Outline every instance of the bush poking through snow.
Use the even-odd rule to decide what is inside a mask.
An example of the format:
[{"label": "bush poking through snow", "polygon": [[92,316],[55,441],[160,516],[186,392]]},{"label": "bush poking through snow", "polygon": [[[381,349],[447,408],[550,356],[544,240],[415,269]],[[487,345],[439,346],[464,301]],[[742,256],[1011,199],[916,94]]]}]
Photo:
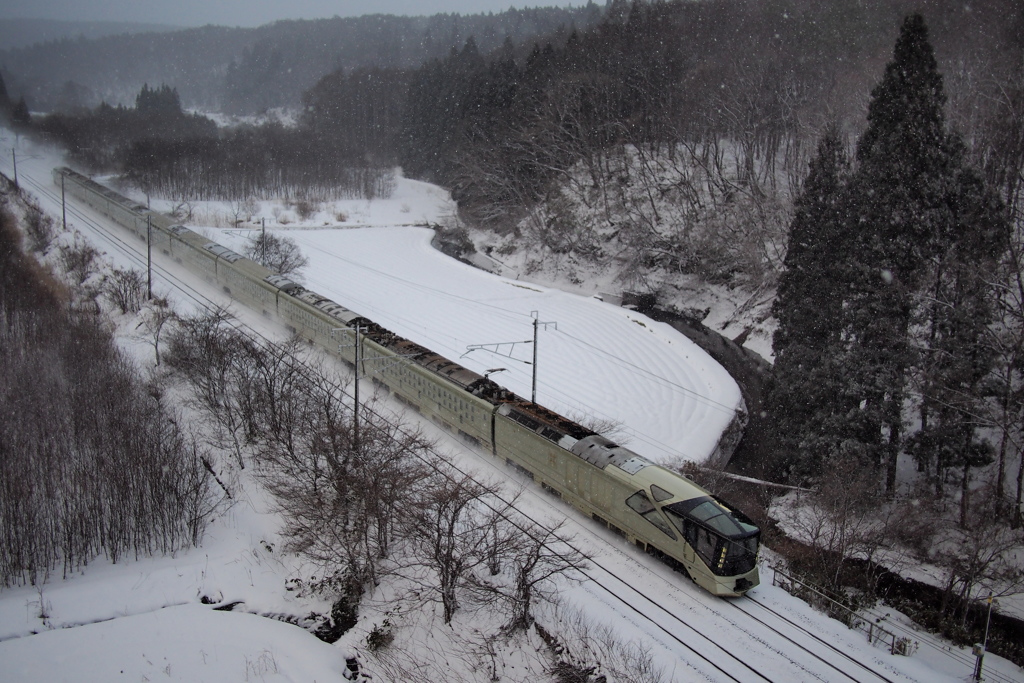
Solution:
[{"label": "bush poking through snow", "polygon": [[76,241],[73,244],[60,246],[60,262],[63,269],[69,276],[73,284],[80,285],[90,278],[96,271],[96,263],[99,252],[88,243]]},{"label": "bush poking through snow", "polygon": [[306,199],[302,199],[295,202],[295,209],[297,214],[301,220],[306,221],[316,213],[319,209],[315,202],[312,202]]},{"label": "bush poking through snow", "polygon": [[389,618],[386,617],[379,625],[374,625],[366,639],[367,647],[372,653],[387,648],[394,640],[393,626]]},{"label": "bush poking through snow", "polygon": [[29,245],[32,250],[41,253],[47,250],[55,238],[55,231],[52,219],[35,206],[30,206],[25,215],[25,230],[29,240]]},{"label": "bush poking through snow", "polygon": [[142,275],[139,271],[132,269],[123,270],[115,268],[105,280],[103,286],[103,292],[118,309],[123,314],[134,314],[140,312],[146,292],[146,284]]}]

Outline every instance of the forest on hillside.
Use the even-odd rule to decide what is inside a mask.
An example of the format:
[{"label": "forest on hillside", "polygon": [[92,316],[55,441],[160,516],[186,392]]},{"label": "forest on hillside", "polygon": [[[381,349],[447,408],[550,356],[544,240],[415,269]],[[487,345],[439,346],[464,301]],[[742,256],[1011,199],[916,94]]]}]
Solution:
[{"label": "forest on hillside", "polygon": [[61,39],[13,49],[0,49],[0,73],[14,95],[26,97],[35,111],[73,111],[105,103],[112,106],[130,105],[142,84],[166,84],[178,91],[186,108],[237,114],[259,113],[274,108],[297,108],[302,93],[330,71],[363,67],[414,68],[426,60],[446,55],[451,47],[460,46],[472,35],[487,52],[496,48],[507,38],[517,43],[565,30],[588,27],[600,19],[600,8],[589,2],[577,8],[537,8],[476,15],[442,14],[414,17],[381,15],[313,20],[284,20],[252,29],[213,26],[157,33],[126,33],[94,39]]}]

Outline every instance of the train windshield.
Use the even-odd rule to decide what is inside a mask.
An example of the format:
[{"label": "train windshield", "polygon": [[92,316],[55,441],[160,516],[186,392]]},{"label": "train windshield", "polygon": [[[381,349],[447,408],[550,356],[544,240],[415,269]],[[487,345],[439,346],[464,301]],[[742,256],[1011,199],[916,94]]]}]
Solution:
[{"label": "train windshield", "polygon": [[687,541],[715,574],[723,576],[742,574],[755,568],[759,536],[759,529],[743,514],[730,508],[711,496],[705,496],[668,505],[663,508],[672,523],[676,526]]}]

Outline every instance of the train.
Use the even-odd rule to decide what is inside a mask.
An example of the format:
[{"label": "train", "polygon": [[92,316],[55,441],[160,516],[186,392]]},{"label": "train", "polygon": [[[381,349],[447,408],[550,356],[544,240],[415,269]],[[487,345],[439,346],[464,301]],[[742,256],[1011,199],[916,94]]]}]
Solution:
[{"label": "train", "polygon": [[757,562],[761,530],[740,511],[688,479],[547,408],[519,396],[490,379],[428,349],[210,239],[64,166],[53,170],[53,181],[65,192],[122,225],[155,253],[160,253],[219,286],[232,298],[285,325],[292,332],[357,367],[357,376],[371,379],[403,404],[471,444],[510,464],[547,490],[649,554],[659,557],[716,596],[739,597],[759,584]]}]

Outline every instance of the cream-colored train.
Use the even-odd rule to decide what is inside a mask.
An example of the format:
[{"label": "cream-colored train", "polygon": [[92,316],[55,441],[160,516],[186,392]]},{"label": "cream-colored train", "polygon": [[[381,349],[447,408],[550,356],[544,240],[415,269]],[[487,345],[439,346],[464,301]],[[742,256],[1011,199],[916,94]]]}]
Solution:
[{"label": "cream-colored train", "polygon": [[[401,402],[473,444],[516,466],[549,491],[646,551],[685,571],[695,582],[716,595],[739,596],[758,584],[757,558],[760,530],[745,516],[684,477],[659,466],[568,419],[516,395],[487,378],[387,330],[339,304],[301,286],[161,215],[153,212],[67,168],[54,170],[54,182],[67,193],[109,216],[145,242],[150,221],[151,247],[222,287],[231,297],[285,324],[290,330],[354,364],[359,341],[360,374],[387,388]],[[388,359],[397,355],[412,360],[398,363]]]}]

